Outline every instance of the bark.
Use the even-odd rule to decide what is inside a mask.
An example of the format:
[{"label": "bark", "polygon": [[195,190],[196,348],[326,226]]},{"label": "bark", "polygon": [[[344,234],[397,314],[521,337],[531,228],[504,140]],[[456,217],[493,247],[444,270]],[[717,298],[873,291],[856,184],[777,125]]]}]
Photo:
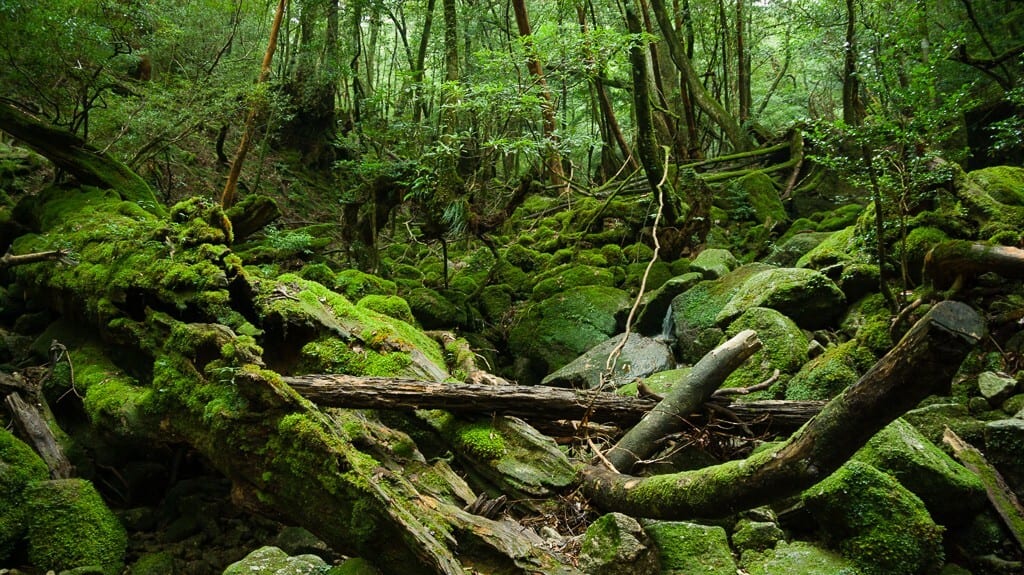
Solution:
[{"label": "bark", "polygon": [[828,403],[823,410],[783,444],[743,459],[694,471],[643,478],[614,473],[602,467],[589,467],[583,473],[583,489],[600,508],[640,517],[679,519],[698,517],[721,517],[798,493],[830,475],[881,429],[925,398],[947,387],[963,359],[984,335],[985,327],[982,318],[966,304],[946,301],[934,306],[885,357],[881,359],[855,384]]},{"label": "bark", "polygon": [[[397,378],[362,377],[339,374],[312,374],[284,378],[285,382],[299,394],[321,407],[390,410],[443,409],[454,413],[511,415],[528,421],[538,426],[553,420],[582,420],[586,414],[591,422],[633,425],[657,405],[657,399],[650,397],[629,397],[593,390],[577,390],[545,386],[523,386],[508,384],[480,383],[457,384]],[[819,412],[824,402],[811,401],[803,402],[774,400],[730,402],[720,406],[746,424],[759,429],[794,430]],[[695,410],[683,416],[700,424],[707,418]]]},{"label": "bark", "polygon": [[260,230],[265,226],[281,217],[282,213],[274,200],[266,196],[258,195],[251,195],[227,211],[226,215],[231,223],[234,241],[241,242],[254,233]]},{"label": "bark", "polygon": [[753,330],[745,330],[710,352],[694,365],[685,379],[673,387],[670,393],[614,446],[605,454],[605,458],[619,471],[629,472],[638,461],[645,458],[655,451],[661,438],[678,431],[686,424],[684,418],[704,404],[728,376],[762,346]]},{"label": "bark", "polygon": [[519,35],[523,40],[527,55],[527,67],[536,82],[541,100],[541,109],[543,134],[549,145],[547,153],[547,172],[552,182],[557,185],[563,183],[565,179],[562,163],[561,156],[558,150],[557,123],[554,103],[540,61],[533,44],[532,32],[527,11],[524,0],[512,0]]},{"label": "bark", "polygon": [[856,63],[857,58],[855,26],[856,22],[855,5],[854,0],[846,0],[846,43],[844,49],[844,61],[842,94],[843,114],[843,120],[849,127],[858,126],[860,122],[859,104],[858,100],[859,86]]},{"label": "bark", "polygon": [[753,144],[736,119],[730,115],[726,109],[714,99],[701,82],[689,58],[682,48],[682,42],[669,17],[663,0],[652,0],[651,4],[660,28],[665,37],[671,58],[685,79],[695,104],[708,114],[712,121],[722,129],[733,148],[740,152],[750,149]]},{"label": "bark", "polygon": [[423,84],[427,51],[431,31],[436,0],[428,0],[423,28],[418,47],[415,64],[412,74],[413,89],[412,93],[413,107],[413,123],[418,124],[423,116],[427,115],[426,103],[422,101]]},{"label": "bark", "polygon": [[1019,279],[1024,278],[1024,249],[1012,247],[981,244],[963,240],[955,240],[941,243],[930,250],[925,258],[924,275],[937,289],[945,289],[954,284],[958,277],[966,279],[988,272],[993,272],[1007,278]]},{"label": "bark", "polygon": [[[256,128],[256,119],[261,106],[257,103],[253,103],[246,120],[244,131],[229,172],[228,178],[221,196],[221,205],[224,210],[234,206],[237,190],[237,183]],[[271,30],[267,48],[263,59],[257,84],[261,84],[267,81],[270,75],[272,59],[277,45],[277,39],[286,5],[288,0],[279,0]]]},{"label": "bark", "polygon": [[40,413],[35,407],[25,402],[18,392],[13,392],[5,397],[5,402],[11,414],[15,426],[19,434],[36,452],[43,460],[49,468],[52,479],[66,479],[74,476],[74,468],[63,452],[53,433]]},{"label": "bark", "polygon": [[0,130],[9,134],[48,159],[58,168],[72,175],[83,183],[114,189],[127,201],[132,201],[154,214],[163,214],[164,210],[149,186],[141,177],[107,154],[88,144],[83,139],[61,129],[53,127],[24,113],[5,102],[0,102]]},{"label": "bark", "polygon": [[980,479],[985,488],[989,500],[1011,533],[1020,548],[1024,550],[1024,510],[1014,493],[1006,483],[996,468],[989,463],[981,452],[958,436],[957,434],[947,427],[943,435],[943,442],[951,448],[955,457],[968,469]]}]

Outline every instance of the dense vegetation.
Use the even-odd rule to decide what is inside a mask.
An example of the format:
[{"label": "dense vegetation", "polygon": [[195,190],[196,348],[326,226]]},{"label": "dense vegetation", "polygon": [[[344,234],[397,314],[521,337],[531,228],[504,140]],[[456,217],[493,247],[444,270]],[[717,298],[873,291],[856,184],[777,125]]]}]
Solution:
[{"label": "dense vegetation", "polygon": [[[0,567],[144,573],[217,573],[259,546],[266,562],[314,551],[346,572],[526,573],[702,572],[1007,573],[1020,569],[1024,520],[1018,506],[986,503],[982,481],[949,456],[965,449],[942,434],[945,425],[983,450],[1018,494],[1024,491],[1024,339],[1020,329],[1024,297],[1024,3],[1013,0],[672,0],[440,0],[0,1],[0,392],[6,399],[0,442]],[[302,375],[387,392],[394,383],[483,386],[514,396],[510,381],[562,402],[553,385],[611,396],[622,411],[553,414],[542,406],[467,406],[403,399],[322,394]],[[656,427],[615,445],[652,399],[692,384],[708,387],[668,419],[705,413],[684,429]],[[33,455],[18,396],[35,406],[71,464]],[[723,407],[708,397],[719,384],[753,402]],[[761,400],[781,400],[822,415],[790,437],[806,418]]]}]

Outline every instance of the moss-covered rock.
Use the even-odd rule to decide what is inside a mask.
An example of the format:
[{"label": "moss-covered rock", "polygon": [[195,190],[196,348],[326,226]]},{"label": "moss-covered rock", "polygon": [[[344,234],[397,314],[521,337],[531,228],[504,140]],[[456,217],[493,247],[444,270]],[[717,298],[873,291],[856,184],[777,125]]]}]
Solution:
[{"label": "moss-covered rock", "polygon": [[45,570],[64,570],[82,567],[99,567],[106,575],[118,575],[122,568],[127,542],[126,532],[116,517],[105,504],[90,482],[82,479],[67,479],[35,482],[25,492],[28,526],[28,554],[33,565]]},{"label": "moss-covered rock", "polygon": [[763,259],[764,263],[784,267],[795,267],[799,259],[816,247],[831,235],[831,232],[823,232],[807,231],[802,233],[794,233],[776,242],[768,256]]},{"label": "moss-covered rock", "polygon": [[864,242],[864,238],[857,234],[856,226],[851,226],[834,232],[826,239],[802,256],[795,265],[796,267],[822,270],[836,266],[843,266],[855,263],[871,263],[871,256]]},{"label": "moss-covered rock", "polygon": [[672,277],[672,272],[669,264],[663,261],[657,261],[648,269],[649,262],[639,262],[626,265],[626,276],[621,287],[635,293],[640,287],[646,275],[646,282],[644,285],[645,293],[648,293],[659,288]]},{"label": "moss-covered rock", "polygon": [[623,335],[615,336],[592,348],[576,359],[541,380],[542,385],[582,388],[596,388],[606,383],[618,387],[640,378],[673,368],[675,364],[671,349],[665,342],[631,333],[620,351],[611,374],[605,377],[607,359],[614,349],[618,349]]},{"label": "moss-covered rock", "polygon": [[324,284],[352,301],[356,301],[368,295],[397,295],[397,288],[395,282],[355,269],[347,269],[339,272],[335,275],[334,285]]},{"label": "moss-covered rock", "polygon": [[749,308],[762,307],[774,309],[789,317],[798,325],[807,329],[820,329],[829,325],[845,310],[845,296],[834,283],[822,274],[812,270],[795,268],[778,268],[763,271],[750,277],[737,291],[715,317],[715,322],[720,325],[728,324]]},{"label": "moss-covered rock", "polygon": [[165,551],[142,554],[128,569],[128,575],[166,575],[175,573],[175,564],[174,559],[171,553]]},{"label": "moss-covered rock", "polygon": [[789,400],[829,400],[857,381],[875,361],[875,355],[852,340],[836,346],[831,346],[824,353],[805,364],[786,386],[785,398]]},{"label": "moss-covered rock", "polygon": [[729,250],[718,248],[704,249],[691,263],[689,267],[690,271],[701,273],[704,279],[716,279],[724,276],[736,268],[739,264],[738,260]]},{"label": "moss-covered rock", "polygon": [[585,286],[597,286],[612,287],[616,283],[613,274],[607,270],[585,265],[566,265],[555,270],[550,274],[546,274],[534,286],[532,296],[533,301],[541,301],[550,297],[555,294]]},{"label": "moss-covered rock", "polygon": [[841,332],[848,337],[855,339],[861,346],[865,347],[877,356],[881,356],[892,347],[893,342],[889,332],[892,316],[882,295],[875,293],[858,300],[854,305],[850,306],[840,325]]},{"label": "moss-covered rock", "polygon": [[729,185],[724,194],[719,195],[715,203],[730,212],[730,219],[736,221],[748,220],[759,223],[770,222],[774,224],[783,223],[789,219],[774,182],[768,175],[760,171],[755,171],[734,181]]},{"label": "moss-covered rock", "polygon": [[694,286],[702,280],[703,276],[697,272],[689,272],[671,278],[650,294],[640,312],[634,325],[636,330],[643,335],[671,337],[674,326],[674,320],[671,315],[671,303],[674,298]]},{"label": "moss-covered rock", "polygon": [[967,442],[976,445],[984,445],[984,434],[985,422],[972,417],[967,407],[961,403],[945,402],[939,402],[911,410],[904,414],[902,418],[913,426],[935,445],[943,445],[942,440],[944,430],[947,426]]},{"label": "moss-covered rock", "polygon": [[228,566],[222,575],[321,575],[329,568],[325,561],[316,555],[301,555],[292,557],[277,547],[265,546],[251,552],[243,559]]},{"label": "moss-covered rock", "polygon": [[735,561],[730,550],[726,532],[722,527],[683,522],[658,521],[646,524],[644,528],[653,541],[658,550],[661,564],[661,573],[665,575],[734,575],[737,571]]},{"label": "moss-covered rock", "polygon": [[465,324],[467,317],[466,313],[436,290],[424,286],[413,290],[406,295],[406,299],[416,320],[425,329],[445,329],[460,325]]},{"label": "moss-covered rock", "polygon": [[777,369],[780,376],[778,383],[769,389],[742,396],[743,400],[749,400],[781,397],[786,381],[808,361],[807,351],[809,342],[804,334],[794,322],[779,312],[768,308],[755,307],[749,309],[727,327],[725,337],[732,337],[744,330],[750,329],[755,330],[763,346],[727,377],[722,387],[749,387],[769,379]]},{"label": "moss-covered rock", "polygon": [[382,575],[380,571],[371,563],[365,559],[357,557],[348,559],[339,565],[333,567],[324,573],[324,575]]},{"label": "moss-covered rock", "polygon": [[0,426],[0,562],[4,562],[26,534],[26,507],[24,503],[24,493],[27,487],[34,482],[43,481],[49,478],[49,471],[45,463],[31,448],[5,429]]},{"label": "moss-covered rock", "polygon": [[663,397],[677,384],[685,378],[691,369],[689,366],[661,371],[651,374],[651,375],[620,387],[615,390],[617,394],[625,396],[637,396],[639,383],[642,382],[645,387],[651,392]]},{"label": "moss-covered rock", "polygon": [[1001,473],[1009,486],[1020,495],[1024,495],[1024,460],[1021,456],[1024,451],[1024,420],[1015,418],[1009,418],[988,422],[985,426],[985,455],[989,460]]},{"label": "moss-covered rock", "polygon": [[734,548],[741,553],[749,550],[762,551],[775,547],[777,543],[785,539],[785,535],[781,528],[775,523],[770,521],[753,521],[746,519],[741,519],[734,528],[731,539]]},{"label": "moss-covered rock", "polygon": [[635,519],[619,513],[610,513],[593,522],[587,529],[582,538],[579,559],[580,566],[586,573],[596,575],[619,575],[625,573],[640,575],[655,575],[660,572],[657,553],[649,537]]},{"label": "moss-covered rock", "polygon": [[850,461],[829,477],[803,494],[802,499],[807,510],[812,514],[826,539],[846,557],[852,560],[865,575],[888,575],[899,573],[908,575],[929,573],[941,566],[943,558],[942,535],[943,529],[934,523],[921,500],[891,477],[869,465],[855,461]]},{"label": "moss-covered rock", "polygon": [[920,498],[934,519],[946,525],[959,524],[985,507],[986,501],[984,488],[979,479],[922,435],[917,429],[902,419],[898,419],[878,433],[860,450],[855,454],[854,459],[861,461],[885,472],[897,479],[901,484]]},{"label": "moss-covered rock", "polygon": [[748,551],[742,554],[741,564],[746,573],[753,575],[861,575],[861,571],[857,569],[853,562],[831,551],[808,542],[795,541],[790,543],[781,542],[773,548],[761,553]]},{"label": "moss-covered rock", "polygon": [[561,293],[531,306],[518,319],[509,336],[509,350],[524,366],[516,373],[522,383],[536,382],[551,372],[565,365],[590,348],[600,343],[619,331],[630,303],[627,293],[615,288],[599,286],[585,286],[580,288]]},{"label": "moss-covered rock", "polygon": [[364,297],[357,302],[358,307],[364,308],[410,324],[416,323],[408,302],[404,299],[395,295],[385,295],[371,294]]},{"label": "moss-covered rock", "polygon": [[715,320],[718,314],[748,278],[762,271],[773,268],[764,264],[755,263],[742,266],[717,280],[705,280],[695,285],[672,300],[672,316],[675,324],[673,330],[676,337],[681,360],[686,363],[695,363],[706,353],[717,345],[724,332],[716,326]]}]

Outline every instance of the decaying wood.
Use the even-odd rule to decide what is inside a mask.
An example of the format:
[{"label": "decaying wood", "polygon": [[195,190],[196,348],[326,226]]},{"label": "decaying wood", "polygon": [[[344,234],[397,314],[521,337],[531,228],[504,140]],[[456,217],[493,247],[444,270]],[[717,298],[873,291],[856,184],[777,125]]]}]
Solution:
[{"label": "decaying wood", "polygon": [[53,250],[49,251],[39,252],[24,254],[13,254],[8,251],[0,258],[0,269],[13,266],[39,262],[44,261],[59,261],[66,264],[73,264],[74,262],[70,257],[66,250]]},{"label": "decaying wood", "polygon": [[957,434],[947,427],[943,435],[943,442],[951,448],[955,457],[981,480],[985,488],[989,500],[1010,531],[1020,548],[1024,550],[1024,510],[1013,491],[1009,488],[996,468],[990,464],[981,452],[958,436]]},{"label": "decaying wood", "polygon": [[[539,426],[544,422],[581,420],[591,410],[590,421],[621,425],[633,425],[658,404],[656,399],[644,397],[627,397],[608,392],[592,390],[576,390],[546,386],[446,383],[394,378],[362,377],[337,374],[284,377],[284,381],[302,396],[323,407],[333,407],[388,410],[443,409],[454,413],[499,414],[516,416]],[[760,400],[722,404],[748,424],[762,420],[774,430],[794,430],[819,412],[825,402],[807,401]],[[703,423],[703,416],[695,411],[686,418],[697,424]]]},{"label": "decaying wood", "polygon": [[17,138],[27,146],[46,157],[57,167],[75,176],[81,182],[116,189],[125,200],[138,202],[140,206],[153,213],[161,214],[165,211],[157,201],[150,187],[142,178],[119,162],[76,136],[58,128],[53,127],[32,117],[4,102],[0,102],[0,129]]},{"label": "decaying wood", "polygon": [[985,328],[982,318],[965,303],[940,302],[910,329],[903,339],[856,383],[828,403],[822,411],[779,447],[757,453],[747,458],[693,471],[642,478],[612,472],[602,467],[592,466],[583,471],[583,489],[600,508],[640,517],[680,519],[698,517],[721,517],[797,493],[830,475],[882,428],[927,397],[947,386],[964,358],[984,335]]},{"label": "decaying wood", "polygon": [[941,243],[930,250],[926,256],[924,267],[924,276],[932,281],[936,288],[945,289],[953,285],[957,277],[969,278],[988,272],[993,272],[1006,278],[1024,279],[1024,249],[975,243],[963,240],[954,240]]},{"label": "decaying wood", "polygon": [[225,212],[231,223],[233,234],[233,238],[236,243],[243,241],[251,235],[282,216],[281,212],[276,202],[267,196],[257,195],[252,195],[245,198]]},{"label": "decaying wood", "polygon": [[754,330],[745,330],[705,355],[688,373],[682,382],[674,386],[664,399],[614,446],[603,455],[618,471],[629,472],[635,463],[654,452],[660,439],[681,429],[684,425],[684,418],[698,409],[725,380],[729,375],[762,346]]},{"label": "decaying wood", "polygon": [[53,433],[37,409],[23,400],[18,392],[12,392],[5,397],[5,402],[11,414],[12,419],[19,434],[39,455],[47,465],[53,479],[66,479],[74,476],[74,469],[70,462],[64,454]]}]

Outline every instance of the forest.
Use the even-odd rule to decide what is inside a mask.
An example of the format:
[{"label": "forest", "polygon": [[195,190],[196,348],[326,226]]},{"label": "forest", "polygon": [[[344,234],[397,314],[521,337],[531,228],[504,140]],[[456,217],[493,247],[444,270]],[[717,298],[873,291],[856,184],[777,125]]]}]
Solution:
[{"label": "forest", "polygon": [[1024,221],[1024,1],[989,0],[0,0],[0,575],[514,575],[1012,575],[1024,570]]}]

